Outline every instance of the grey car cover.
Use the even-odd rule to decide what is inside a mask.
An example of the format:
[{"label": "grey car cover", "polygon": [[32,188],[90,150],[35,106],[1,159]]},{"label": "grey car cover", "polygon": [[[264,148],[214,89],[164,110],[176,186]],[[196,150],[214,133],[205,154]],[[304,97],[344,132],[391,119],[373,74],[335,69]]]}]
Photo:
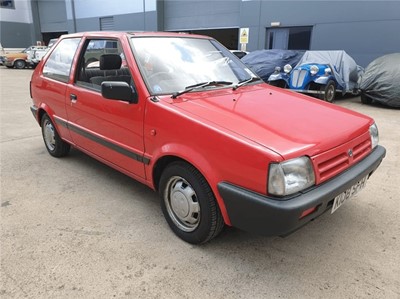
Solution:
[{"label": "grey car cover", "polygon": [[392,107],[400,108],[400,53],[393,53],[377,58],[368,65],[362,77],[361,77],[359,86],[362,95],[370,99]]}]

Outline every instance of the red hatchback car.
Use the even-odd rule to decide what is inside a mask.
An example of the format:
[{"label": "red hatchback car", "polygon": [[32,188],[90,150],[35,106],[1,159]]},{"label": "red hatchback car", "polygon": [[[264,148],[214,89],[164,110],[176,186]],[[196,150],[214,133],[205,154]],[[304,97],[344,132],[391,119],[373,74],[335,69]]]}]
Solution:
[{"label": "red hatchback car", "polygon": [[203,243],[215,237],[226,225],[265,235],[286,235],[327,211],[334,212],[349,198],[365,186],[367,180],[380,164],[385,155],[385,149],[378,145],[378,129],[370,117],[301,95],[267,85],[234,55],[212,38],[186,34],[164,33],[90,32],[62,36],[46,55],[34,72],[31,81],[32,112],[41,127],[45,145],[51,156],[64,157],[72,146],[158,191],[160,195],[162,210],[169,225],[176,235],[190,243]]}]

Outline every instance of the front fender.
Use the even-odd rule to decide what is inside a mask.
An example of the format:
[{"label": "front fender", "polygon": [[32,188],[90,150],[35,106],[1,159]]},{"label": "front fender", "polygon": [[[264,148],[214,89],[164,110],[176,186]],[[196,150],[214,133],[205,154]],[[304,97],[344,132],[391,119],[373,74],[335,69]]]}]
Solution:
[{"label": "front fender", "polygon": [[321,76],[317,78],[312,81],[316,83],[318,84],[325,85],[329,82],[329,81],[334,79],[334,77],[332,76]]},{"label": "front fender", "polygon": [[288,74],[284,73],[274,73],[270,75],[268,79],[268,82],[276,81],[280,80],[284,80],[288,85],[289,81],[289,77]]},{"label": "front fender", "polygon": [[[217,185],[220,180],[218,174],[217,169],[213,168],[208,159],[205,157],[198,151],[184,144],[172,143],[164,145],[156,151],[150,159],[150,164],[146,166],[146,178],[153,178],[154,171],[158,165],[158,162],[167,157],[174,160],[178,159],[183,160],[193,165],[204,177],[209,184],[215,196],[222,215],[224,219],[225,224],[231,225],[231,223],[223,200],[218,191]],[[152,182],[152,187],[158,185],[154,182]]]}]

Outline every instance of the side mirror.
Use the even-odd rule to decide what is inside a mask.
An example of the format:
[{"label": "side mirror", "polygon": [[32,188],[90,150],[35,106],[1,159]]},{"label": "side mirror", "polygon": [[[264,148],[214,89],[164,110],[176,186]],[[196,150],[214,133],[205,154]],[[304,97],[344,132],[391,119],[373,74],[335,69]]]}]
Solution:
[{"label": "side mirror", "polygon": [[105,81],[101,83],[101,92],[103,97],[108,99],[125,101],[131,103],[137,103],[138,101],[138,96],[135,90],[129,86],[129,84],[125,82],[121,81]]}]

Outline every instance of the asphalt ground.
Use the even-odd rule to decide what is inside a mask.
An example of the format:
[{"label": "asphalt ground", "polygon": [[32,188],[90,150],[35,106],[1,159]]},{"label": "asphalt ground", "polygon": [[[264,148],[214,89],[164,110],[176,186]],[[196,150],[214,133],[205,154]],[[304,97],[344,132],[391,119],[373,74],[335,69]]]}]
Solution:
[{"label": "asphalt ground", "polygon": [[261,237],[235,229],[227,229],[217,238],[202,246],[189,245],[176,237],[167,226],[160,209],[158,196],[150,189],[74,149],[67,158],[54,159],[46,152],[39,127],[30,111],[29,82],[32,70],[11,70],[0,66],[1,107],[1,279],[0,298],[324,298],[400,298],[400,111],[377,106],[362,105],[358,97],[339,99],[335,104],[373,116],[380,129],[380,144],[386,147],[387,155],[380,167],[368,182],[366,188],[331,215],[327,213],[288,237]]}]

